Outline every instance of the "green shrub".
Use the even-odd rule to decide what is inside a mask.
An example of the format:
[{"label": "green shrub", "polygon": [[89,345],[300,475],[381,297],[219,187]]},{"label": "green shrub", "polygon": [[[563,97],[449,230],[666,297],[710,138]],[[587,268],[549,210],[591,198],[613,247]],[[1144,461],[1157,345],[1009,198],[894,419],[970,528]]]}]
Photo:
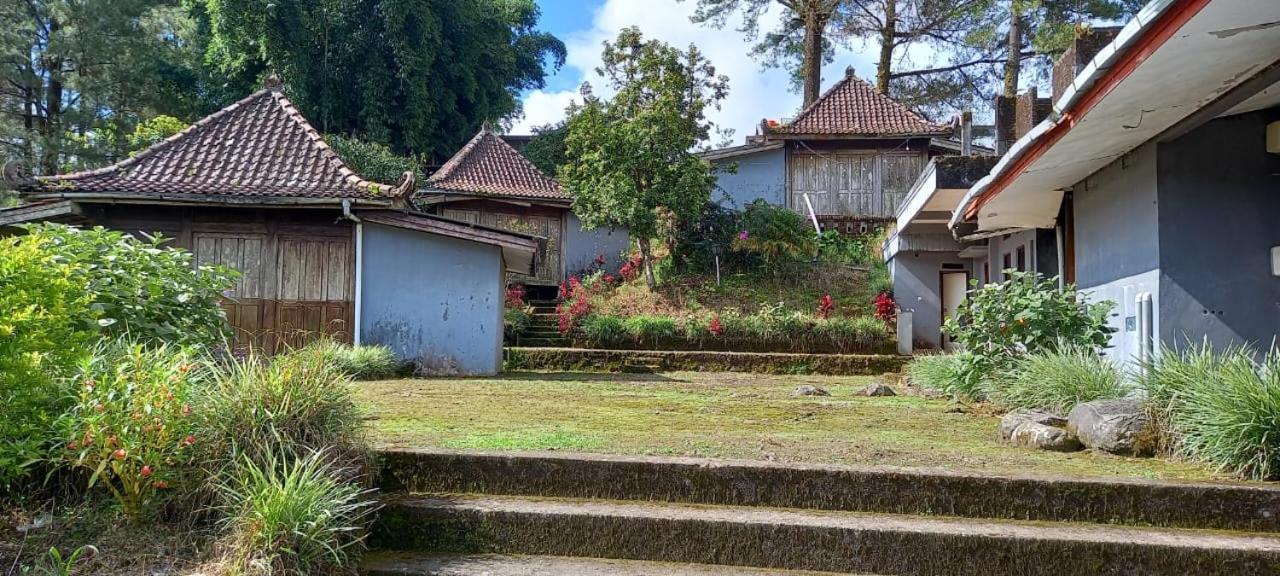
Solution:
[{"label": "green shrub", "polygon": [[828,230],[819,235],[817,240],[819,255],[822,260],[839,264],[860,265],[872,264],[872,250],[870,244],[879,235],[873,235],[856,237],[845,235],[833,230]]},{"label": "green shrub", "polygon": [[598,345],[615,345],[625,341],[628,335],[627,329],[622,319],[614,316],[599,314],[592,314],[583,319],[580,324],[580,330],[583,337]]},{"label": "green shrub", "polygon": [[954,355],[924,355],[915,357],[906,365],[905,370],[910,380],[918,386],[937,390],[953,394],[956,386],[960,379],[960,373],[961,367],[959,359]]},{"label": "green shrub", "polygon": [[747,206],[738,223],[740,228],[732,243],[733,250],[756,254],[762,259],[766,267],[777,270],[777,266],[786,262],[809,258],[815,255],[817,245],[816,236],[811,224],[800,214],[785,207],[770,204],[762,200],[758,200]]},{"label": "green shrub", "polygon": [[28,237],[0,239],[0,405],[4,408],[0,422],[0,493],[17,495],[15,483],[28,476],[32,465],[45,458],[55,431],[55,420],[68,404],[68,395],[60,377],[71,372],[98,332],[88,293],[76,281],[71,266],[57,260],[49,251],[48,238]]},{"label": "green shrub", "polygon": [[1010,373],[992,386],[989,392],[991,399],[1007,408],[1047,409],[1063,415],[1078,403],[1104,399],[1123,398],[1131,392],[1121,371],[1110,361],[1094,351],[1067,345],[1054,350],[1044,350],[1021,358]]},{"label": "green shrub", "polygon": [[1158,421],[1165,424],[1174,449],[1186,458],[1206,463],[1221,472],[1258,480],[1280,478],[1280,382],[1280,354],[1273,350],[1260,364],[1254,360],[1254,351],[1248,348],[1234,347],[1216,353],[1206,344],[1180,352],[1166,349],[1139,381],[1147,393],[1147,400]]},{"label": "green shrub", "polygon": [[947,319],[943,330],[968,353],[962,357],[964,369],[963,387],[975,390],[999,373],[1011,370],[1017,359],[1026,354],[1055,349],[1061,345],[1068,345],[1097,352],[1107,345],[1112,331],[1105,322],[1115,304],[1109,300],[1088,305],[1072,285],[1059,289],[1056,278],[1046,279],[1034,273],[1005,270],[1006,281],[971,290],[959,307],[957,315]]},{"label": "green shrub", "polygon": [[88,486],[102,485],[111,493],[131,520],[137,520],[146,506],[180,488],[186,466],[194,460],[195,429],[191,396],[206,375],[206,368],[185,350],[165,345],[150,347],[123,341],[104,341],[83,364],[75,379],[75,402],[59,422],[66,442],[66,458],[72,465],[90,471]]},{"label": "green shrub", "polygon": [[209,464],[215,469],[245,455],[262,465],[271,453],[282,457],[281,449],[295,456],[322,449],[334,450],[339,454],[350,454],[357,459],[364,458],[364,443],[360,415],[351,394],[349,377],[320,355],[295,351],[268,362],[251,355],[243,360],[233,360],[215,370],[211,384],[202,391],[200,405],[199,435],[207,451]]},{"label": "green shrub", "polygon": [[167,239],[153,238],[143,241],[126,234],[97,227],[85,230],[53,223],[28,227],[30,240],[40,242],[60,261],[71,265],[74,279],[91,298],[97,321],[107,336],[124,335],[139,342],[181,345],[210,346],[223,342],[228,326],[224,312],[220,305],[224,292],[234,287],[238,272],[220,266],[196,265],[191,254],[184,250],[165,247]]},{"label": "green shrub", "polygon": [[353,171],[375,182],[390,185],[398,184],[402,180],[404,172],[414,172],[418,182],[425,182],[423,165],[428,164],[427,159],[413,156],[400,156],[383,144],[350,137],[329,134],[323,138]]},{"label": "green shrub", "polygon": [[504,309],[504,337],[509,340],[513,340],[519,335],[525,332],[531,324],[532,320],[531,314],[525,308],[513,308],[509,307]]},{"label": "green shrub", "polygon": [[240,459],[220,485],[220,490],[232,552],[231,564],[235,573],[298,574],[334,573],[344,568],[350,569],[358,559],[368,523],[375,508],[369,494],[358,486],[340,481],[346,473],[334,469],[335,464],[324,450],[304,456],[265,454],[261,460],[246,458]]},{"label": "green shrub", "polygon": [[306,358],[313,359],[329,365],[335,370],[357,380],[371,380],[391,377],[400,372],[402,364],[391,349],[385,346],[371,345],[352,346],[338,342],[330,338],[323,338],[310,343],[302,348],[282,357],[280,361],[288,362]]}]

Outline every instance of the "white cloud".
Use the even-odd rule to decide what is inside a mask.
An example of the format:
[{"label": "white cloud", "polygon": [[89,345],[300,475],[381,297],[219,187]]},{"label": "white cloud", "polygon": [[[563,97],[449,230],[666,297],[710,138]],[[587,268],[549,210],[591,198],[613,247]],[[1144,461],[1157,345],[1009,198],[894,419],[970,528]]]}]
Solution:
[{"label": "white cloud", "polygon": [[556,123],[565,116],[565,110],[572,102],[581,101],[579,94],[576,90],[549,92],[538,90],[528,94],[523,101],[524,115],[509,131],[513,134],[526,134],[531,133],[533,128]]},{"label": "white cloud", "polygon": [[[734,129],[736,142],[753,133],[763,118],[793,117],[801,105],[802,95],[790,92],[790,79],[787,71],[779,69],[764,70],[749,54],[753,43],[737,30],[741,22],[734,18],[721,30],[693,23],[689,19],[696,6],[696,0],[607,0],[594,14],[592,27],[563,39],[568,49],[566,72],[578,74],[581,79],[591,82],[598,94],[609,94],[593,70],[599,65],[602,42],[615,38],[620,29],[636,25],[647,37],[661,40],[683,49],[694,43],[720,72],[729,77],[730,91],[720,110],[708,113],[711,120],[721,126]],[[577,91],[552,92],[534,91],[524,101],[525,118],[513,128],[514,133],[563,118],[565,106]],[[824,67],[824,88],[831,85],[844,71],[846,66],[853,65],[862,77],[869,78],[874,74],[873,51],[861,46],[859,50],[838,49],[834,63]],[[771,30],[780,17],[776,7],[761,18],[762,30]]]}]

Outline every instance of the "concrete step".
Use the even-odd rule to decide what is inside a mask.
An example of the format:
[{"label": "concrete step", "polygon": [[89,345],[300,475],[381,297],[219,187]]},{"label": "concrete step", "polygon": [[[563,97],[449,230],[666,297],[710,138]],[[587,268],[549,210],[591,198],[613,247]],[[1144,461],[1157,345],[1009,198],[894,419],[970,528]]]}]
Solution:
[{"label": "concrete step", "polygon": [[1280,486],[1251,484],[1168,482],[1071,477],[995,475],[909,468],[790,464],[760,461],[533,452],[484,453],[436,449],[386,450],[380,454],[384,492],[449,492],[755,506],[1021,520],[1068,521],[1169,527],[1280,532]]},{"label": "concrete step", "polygon": [[486,496],[427,495],[388,500],[371,538],[373,546],[429,552],[521,554],[590,557],[839,572],[864,572],[910,576],[953,576],[1015,574],[1022,576],[1086,576],[1136,574],[1155,576],[1196,574],[1202,576],[1280,574],[1280,537],[1233,533],[1056,523],[1031,523],[783,509]]},{"label": "concrete step", "polygon": [[558,336],[553,338],[539,337],[522,337],[518,340],[521,346],[530,347],[560,347],[569,343],[568,340]]},{"label": "concrete step", "polygon": [[408,552],[376,552],[367,556],[361,570],[369,576],[642,576],[835,576],[829,573],[759,569],[735,567],[608,559],[484,554],[435,556],[428,554]]}]

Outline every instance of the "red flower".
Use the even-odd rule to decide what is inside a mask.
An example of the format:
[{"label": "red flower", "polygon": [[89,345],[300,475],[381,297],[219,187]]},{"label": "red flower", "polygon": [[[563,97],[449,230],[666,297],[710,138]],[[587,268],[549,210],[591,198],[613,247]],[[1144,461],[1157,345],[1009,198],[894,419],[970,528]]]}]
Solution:
[{"label": "red flower", "polygon": [[127,455],[126,451],[123,449],[117,449],[113,454],[116,460],[123,460]]},{"label": "red flower", "polygon": [[606,256],[602,253],[598,253],[594,260],[594,264],[598,267],[602,267],[606,262]]},{"label": "red flower", "polygon": [[192,410],[189,404],[184,404],[181,410],[181,412],[184,417],[186,416],[190,416],[192,412]]},{"label": "red flower", "polygon": [[875,313],[876,317],[887,324],[892,324],[896,319],[897,314],[896,303],[892,296],[886,292],[881,292],[874,301]]},{"label": "red flower", "polygon": [[835,308],[835,304],[831,295],[827,294],[822,296],[819,300],[818,313],[818,317],[824,319],[829,318]]},{"label": "red flower", "polygon": [[140,469],[141,476],[145,478],[149,477],[154,473],[149,465],[145,465]]},{"label": "red flower", "polygon": [[153,487],[157,489],[164,489],[168,488],[168,483],[162,480],[160,480],[153,483]]},{"label": "red flower", "polygon": [[717,316],[712,318],[709,325],[709,331],[716,336],[720,336],[724,334],[724,329],[719,316]]},{"label": "red flower", "polygon": [[69,450],[75,451],[78,447],[78,443],[74,441],[72,441],[68,443],[67,448]]},{"label": "red flower", "polygon": [[183,441],[184,445],[189,446],[193,445],[196,441],[195,437],[192,435],[188,435]]}]

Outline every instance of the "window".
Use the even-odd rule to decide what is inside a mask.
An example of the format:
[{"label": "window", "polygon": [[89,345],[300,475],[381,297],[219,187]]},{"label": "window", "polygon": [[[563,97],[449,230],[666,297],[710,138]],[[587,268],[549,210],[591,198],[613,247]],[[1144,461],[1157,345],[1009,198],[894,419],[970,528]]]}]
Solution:
[{"label": "window", "polygon": [[1002,275],[1005,270],[1013,268],[1012,259],[1012,253],[1003,253],[1003,264],[1001,270]]},{"label": "window", "polygon": [[1026,262],[1026,245],[1017,247],[1017,267],[1018,271],[1023,272],[1027,271]]},{"label": "window", "polygon": [[989,261],[984,261],[983,266],[982,278],[982,282],[984,285],[990,283],[990,265]]}]

